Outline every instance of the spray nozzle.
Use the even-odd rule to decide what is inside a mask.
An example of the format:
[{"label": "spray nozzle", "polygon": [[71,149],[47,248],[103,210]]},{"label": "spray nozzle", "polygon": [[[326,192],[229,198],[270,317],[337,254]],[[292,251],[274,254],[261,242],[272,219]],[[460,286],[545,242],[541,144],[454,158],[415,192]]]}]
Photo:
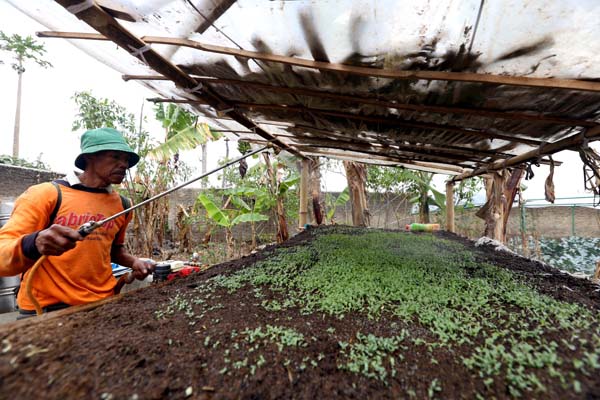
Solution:
[{"label": "spray nozzle", "polygon": [[102,224],[99,223],[95,221],[89,221],[82,225],[78,228],[78,232],[81,236],[85,237],[91,233],[93,231],[102,225]]}]

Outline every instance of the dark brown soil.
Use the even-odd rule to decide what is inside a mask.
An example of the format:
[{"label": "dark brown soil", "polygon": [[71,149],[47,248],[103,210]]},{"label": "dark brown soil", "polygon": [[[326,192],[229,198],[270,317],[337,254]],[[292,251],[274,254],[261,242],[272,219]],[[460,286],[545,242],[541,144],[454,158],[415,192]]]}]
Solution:
[{"label": "dark brown soil", "polygon": [[[222,290],[206,303],[197,306],[196,313],[205,315],[194,324],[182,313],[158,320],[154,311],[179,293],[192,290],[208,278],[238,270],[270,255],[273,246],[253,255],[216,266],[204,272],[128,293],[119,299],[96,308],[67,315],[19,322],[0,329],[0,398],[5,399],[175,399],[192,398],[207,399],[240,398],[249,399],[296,398],[301,399],[364,398],[477,398],[509,398],[506,387],[499,379],[488,387],[457,360],[461,347],[429,349],[419,345],[407,350],[397,375],[384,382],[338,369],[339,341],[355,337],[356,332],[370,332],[378,336],[392,336],[400,327],[425,339],[430,333],[418,324],[396,324],[393,317],[384,315],[377,321],[360,314],[348,314],[342,319],[319,313],[303,315],[295,308],[271,313],[259,305],[251,287],[243,287],[232,294]],[[443,238],[462,242],[480,258],[516,272],[543,293],[563,301],[581,304],[597,313],[600,309],[600,294],[598,286],[535,262],[485,247],[475,248],[472,242],[452,234],[438,233]],[[281,323],[302,333],[307,338],[307,346],[281,351],[274,345],[262,347],[257,351],[231,333]],[[600,399],[600,375],[597,369],[594,375],[578,377],[582,386],[580,394],[545,381],[547,391],[533,397],[548,399]],[[298,246],[313,237],[314,229],[294,237],[282,246]],[[431,383],[437,379],[442,383],[443,393],[432,392]],[[266,290],[266,297],[286,297]]]}]

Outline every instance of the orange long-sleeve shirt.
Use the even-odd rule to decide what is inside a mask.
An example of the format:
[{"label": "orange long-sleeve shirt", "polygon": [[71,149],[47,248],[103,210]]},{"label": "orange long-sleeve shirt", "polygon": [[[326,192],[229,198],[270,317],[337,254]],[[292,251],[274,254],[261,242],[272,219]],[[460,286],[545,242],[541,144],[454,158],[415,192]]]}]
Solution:
[{"label": "orange long-sleeve shirt", "polygon": [[[76,247],[58,256],[48,256],[33,275],[32,292],[41,307],[62,302],[71,305],[76,305],[95,301],[112,295],[116,281],[112,274],[111,261],[111,246],[124,244],[126,227],[131,219],[131,213],[108,222],[77,243]],[[27,296],[24,284],[28,280],[29,269],[40,256],[35,245],[35,239],[39,231],[45,229],[50,223],[49,219],[57,200],[57,189],[50,183],[43,183],[31,187],[17,199],[10,219],[0,231],[0,276],[11,276],[26,272],[16,299],[20,309],[33,310],[34,306]],[[76,229],[89,220],[102,220],[123,210],[123,205],[118,193],[61,185],[62,201],[54,223]]]}]

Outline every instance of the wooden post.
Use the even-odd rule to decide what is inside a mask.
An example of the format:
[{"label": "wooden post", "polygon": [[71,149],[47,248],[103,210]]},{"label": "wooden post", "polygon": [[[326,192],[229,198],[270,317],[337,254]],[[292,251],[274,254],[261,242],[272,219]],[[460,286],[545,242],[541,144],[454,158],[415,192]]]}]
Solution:
[{"label": "wooden post", "polygon": [[494,198],[493,211],[494,209],[493,216],[495,223],[493,229],[493,239],[497,240],[503,243],[505,242],[504,233],[504,221],[506,199],[503,195],[504,188],[504,184],[506,181],[504,175],[509,171],[505,170],[501,173],[496,172],[493,176],[493,194]]},{"label": "wooden post", "polygon": [[308,162],[309,170],[309,177],[310,183],[309,183],[312,201],[314,222],[317,225],[321,225],[323,222],[324,205],[323,203],[321,191],[321,183],[320,162],[319,157],[311,157]]},{"label": "wooden post", "polygon": [[454,233],[455,231],[454,208],[454,183],[449,180],[446,184],[446,231]]},{"label": "wooden post", "polygon": [[594,274],[593,279],[596,283],[600,283],[600,259],[596,264],[596,269]]},{"label": "wooden post", "polygon": [[299,229],[303,229],[307,222],[308,213],[307,206],[307,201],[309,173],[309,159],[303,158],[301,162],[301,171],[299,203],[299,220],[298,218]]}]

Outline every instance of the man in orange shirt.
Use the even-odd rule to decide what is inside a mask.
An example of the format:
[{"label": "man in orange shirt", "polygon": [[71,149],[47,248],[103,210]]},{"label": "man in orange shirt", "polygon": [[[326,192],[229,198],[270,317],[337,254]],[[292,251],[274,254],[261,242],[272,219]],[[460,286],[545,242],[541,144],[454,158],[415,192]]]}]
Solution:
[{"label": "man in orange shirt", "polygon": [[108,222],[84,237],[76,230],[87,221],[99,221],[124,210],[124,204],[120,195],[112,188],[112,184],[120,184],[125,177],[126,171],[139,161],[139,156],[129,147],[120,133],[113,128],[100,128],[85,132],[81,139],[81,154],[75,159],[75,166],[84,171],[80,174],[72,173],[54,183],[44,183],[32,186],[16,200],[11,218],[0,231],[0,276],[11,276],[24,273],[17,299],[19,311],[23,316],[35,314],[33,302],[28,298],[24,285],[28,278],[29,270],[42,255],[48,256],[32,276],[32,293],[45,312],[103,299],[113,294],[116,281],[112,274],[111,261],[132,268],[134,278],[143,279],[154,269],[153,265],[130,254],[124,248],[126,228],[132,217],[130,212]]}]

